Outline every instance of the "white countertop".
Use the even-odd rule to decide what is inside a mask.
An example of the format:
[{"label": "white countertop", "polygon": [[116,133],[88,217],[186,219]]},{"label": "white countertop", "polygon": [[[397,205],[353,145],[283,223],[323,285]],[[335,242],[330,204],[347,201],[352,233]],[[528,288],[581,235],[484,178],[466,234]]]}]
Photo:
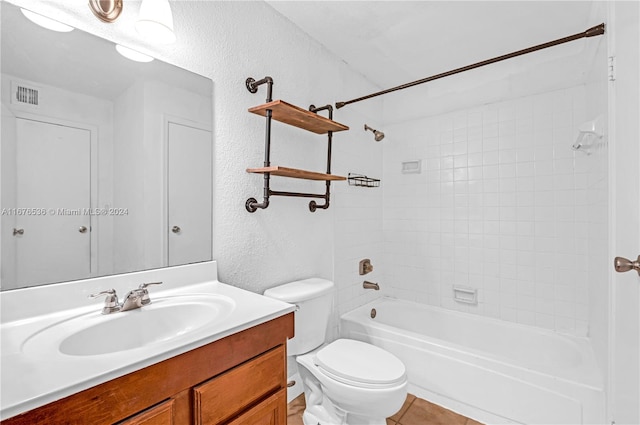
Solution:
[{"label": "white countertop", "polygon": [[[0,370],[0,401],[1,405],[0,420],[8,418],[167,359],[294,311],[295,306],[212,280],[183,285],[170,284],[165,287],[149,287],[151,300],[180,295],[190,295],[205,294],[226,297],[234,303],[232,311],[222,319],[175,338],[134,349],[107,354],[79,356],[62,354],[56,347],[40,350],[24,350],[25,342],[37,332],[76,316],[89,314],[93,316],[102,309],[102,300],[87,302],[85,294],[82,300],[86,305],[55,311],[37,311],[41,314],[22,317],[18,314],[3,315],[0,336],[1,351]],[[145,276],[143,271],[137,277],[149,282],[148,277],[156,280],[159,276]],[[3,300],[3,308],[8,307],[8,296]],[[102,277],[97,285],[105,285]],[[144,329],[134,329],[133,332],[144,332]],[[10,301],[15,304],[20,296]],[[141,281],[135,280],[135,288]],[[120,312],[115,314],[127,314],[132,312]],[[66,287],[62,292],[70,290]]]}]

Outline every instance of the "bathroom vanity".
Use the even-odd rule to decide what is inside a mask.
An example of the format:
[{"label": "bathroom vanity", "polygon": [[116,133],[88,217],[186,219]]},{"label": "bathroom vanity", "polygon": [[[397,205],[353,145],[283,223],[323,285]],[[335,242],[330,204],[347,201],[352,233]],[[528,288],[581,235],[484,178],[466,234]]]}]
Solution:
[{"label": "bathroom vanity", "polygon": [[67,424],[71,423],[112,424],[207,424],[286,425],[286,338],[293,335],[293,312],[286,315],[169,359],[72,395],[3,421],[2,425]]},{"label": "bathroom vanity", "polygon": [[[2,419],[1,425],[110,424],[222,424],[271,425],[286,424],[286,340],[294,335],[293,306],[211,280],[198,282],[203,268],[215,277],[215,261],[206,265],[193,265],[69,283],[60,285],[56,297],[67,302],[71,294],[89,292],[98,288],[113,287],[121,294],[120,288],[142,279],[149,281],[162,275],[164,290],[150,291],[152,303],[137,310],[101,315],[101,301],[86,301],[86,295],[74,297],[91,305],[56,311],[43,311],[52,307],[33,306],[24,313],[19,307],[26,297],[37,304],[51,295],[52,286],[2,294]],[[128,333],[146,332],[153,337],[126,346],[119,342],[126,339]],[[125,331],[92,339],[91,333],[105,334],[116,323],[125,323]],[[87,344],[73,345],[68,343],[79,334]],[[159,326],[146,321],[145,317],[151,317]],[[37,289],[50,293],[36,295]]]}]

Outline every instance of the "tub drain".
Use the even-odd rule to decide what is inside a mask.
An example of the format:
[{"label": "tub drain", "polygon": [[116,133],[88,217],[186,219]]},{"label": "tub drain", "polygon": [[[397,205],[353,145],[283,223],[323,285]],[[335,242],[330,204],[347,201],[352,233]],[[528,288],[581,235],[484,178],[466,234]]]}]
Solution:
[{"label": "tub drain", "polygon": [[372,308],[370,314],[371,318],[375,318],[377,314],[377,312],[375,308]]}]

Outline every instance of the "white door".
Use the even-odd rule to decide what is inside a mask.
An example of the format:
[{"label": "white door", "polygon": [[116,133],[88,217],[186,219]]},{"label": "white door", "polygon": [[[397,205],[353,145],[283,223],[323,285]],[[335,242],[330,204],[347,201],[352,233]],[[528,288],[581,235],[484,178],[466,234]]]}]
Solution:
[{"label": "white door", "polygon": [[88,130],[24,119],[17,119],[16,172],[16,205],[17,209],[15,242],[16,256],[16,279],[18,286],[30,286],[48,282],[57,282],[90,277],[90,217],[84,210],[90,207],[90,134]]},{"label": "white door", "polygon": [[[640,254],[640,65],[640,2],[612,2],[610,6],[611,54],[616,57],[615,70],[615,80],[610,85],[612,115],[611,120],[612,150],[611,174],[612,212],[612,256],[625,257],[630,260],[636,260]],[[624,273],[612,272],[611,293],[611,371],[610,418],[617,425],[628,424],[640,425],[640,275],[632,270]]]},{"label": "white door", "polygon": [[210,131],[170,122],[168,126],[168,260],[169,266],[205,261],[212,259],[212,156],[212,136]]}]

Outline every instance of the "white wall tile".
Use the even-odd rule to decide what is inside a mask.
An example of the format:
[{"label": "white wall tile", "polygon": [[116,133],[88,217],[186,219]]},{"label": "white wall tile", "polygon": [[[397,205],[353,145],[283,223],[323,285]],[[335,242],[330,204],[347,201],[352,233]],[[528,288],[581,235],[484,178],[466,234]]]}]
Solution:
[{"label": "white wall tile", "polygon": [[[493,104],[429,118],[430,141],[422,151],[426,171],[422,175],[422,185],[411,191],[405,189],[412,179],[398,173],[388,180],[386,170],[398,170],[397,157],[409,158],[413,151],[406,145],[386,147],[383,163],[385,175],[383,228],[388,229],[383,236],[386,274],[395,278],[396,296],[411,299],[427,293],[426,303],[559,331],[587,335],[589,317],[588,274],[575,271],[587,266],[592,233],[606,239],[606,209],[598,208],[589,214],[591,204],[606,202],[606,162],[574,152],[571,147],[577,126],[583,121],[585,86],[580,86]],[[455,302],[452,297],[452,284],[475,286],[479,292],[479,305],[472,308]],[[424,121],[418,120],[394,125],[388,130],[412,134],[424,134]],[[424,208],[415,211],[416,202],[424,202]],[[598,185],[602,188],[596,197],[594,188]],[[600,229],[593,229],[591,223],[597,222]]]}]

